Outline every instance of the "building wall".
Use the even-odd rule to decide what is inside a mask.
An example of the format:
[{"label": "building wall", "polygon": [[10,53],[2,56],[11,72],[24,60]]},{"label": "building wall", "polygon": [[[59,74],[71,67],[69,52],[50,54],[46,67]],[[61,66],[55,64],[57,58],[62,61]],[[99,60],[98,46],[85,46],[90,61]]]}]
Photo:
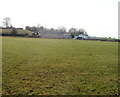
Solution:
[{"label": "building wall", "polygon": [[63,34],[63,35],[65,39],[69,39],[72,38],[70,34]]},{"label": "building wall", "polygon": [[57,38],[61,39],[64,38],[63,33],[55,30],[45,29],[39,29],[39,32],[37,33],[40,33],[40,37],[43,38]]}]

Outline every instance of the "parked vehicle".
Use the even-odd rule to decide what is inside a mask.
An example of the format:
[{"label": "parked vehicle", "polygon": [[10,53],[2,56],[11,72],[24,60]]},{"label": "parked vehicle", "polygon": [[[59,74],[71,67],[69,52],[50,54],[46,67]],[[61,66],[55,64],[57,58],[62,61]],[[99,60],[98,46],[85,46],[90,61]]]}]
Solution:
[{"label": "parked vehicle", "polygon": [[81,37],[77,37],[72,39],[81,40],[85,40],[85,39]]}]

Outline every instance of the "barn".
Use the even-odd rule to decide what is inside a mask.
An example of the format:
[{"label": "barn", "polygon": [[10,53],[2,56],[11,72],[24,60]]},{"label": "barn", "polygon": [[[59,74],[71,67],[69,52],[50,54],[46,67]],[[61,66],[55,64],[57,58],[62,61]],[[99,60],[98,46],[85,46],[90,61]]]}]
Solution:
[{"label": "barn", "polygon": [[45,29],[39,29],[38,33],[41,38],[50,38],[63,39],[64,37],[63,33],[57,30]]}]

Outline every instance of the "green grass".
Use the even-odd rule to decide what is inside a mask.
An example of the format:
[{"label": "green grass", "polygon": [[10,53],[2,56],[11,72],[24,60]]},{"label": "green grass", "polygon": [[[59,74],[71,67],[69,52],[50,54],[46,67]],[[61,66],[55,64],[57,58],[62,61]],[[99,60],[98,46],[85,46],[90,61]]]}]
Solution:
[{"label": "green grass", "polygon": [[[24,30],[20,29],[16,29],[17,33],[20,33],[18,34],[23,33],[29,33],[27,34],[32,35],[32,32],[27,30],[22,29]],[[8,34],[6,33],[11,33],[12,31],[12,29],[2,29],[2,33],[1,31],[0,33]]]},{"label": "green grass", "polygon": [[116,38],[112,38],[106,37],[95,37],[99,39],[110,40],[116,40]]},{"label": "green grass", "polygon": [[3,94],[5,95],[9,94],[10,95],[19,95],[17,94],[26,95],[33,95],[31,94],[38,95],[83,95],[113,95],[118,94],[118,43],[116,42],[105,42],[95,41],[73,40],[56,39],[24,38],[19,38],[3,37],[3,79]]}]

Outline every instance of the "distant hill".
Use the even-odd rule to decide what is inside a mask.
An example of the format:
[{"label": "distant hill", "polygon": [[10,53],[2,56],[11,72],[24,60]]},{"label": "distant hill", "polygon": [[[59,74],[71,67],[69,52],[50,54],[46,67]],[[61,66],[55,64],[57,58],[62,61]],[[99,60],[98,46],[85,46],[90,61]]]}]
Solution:
[{"label": "distant hill", "polygon": [[[26,35],[24,34],[28,35],[26,34],[31,35],[32,35],[33,32],[27,30],[21,29],[16,29],[17,34],[20,35]],[[12,29],[2,29],[2,33],[0,30],[0,35],[3,35],[1,34],[6,35],[11,35],[12,31]]]}]

